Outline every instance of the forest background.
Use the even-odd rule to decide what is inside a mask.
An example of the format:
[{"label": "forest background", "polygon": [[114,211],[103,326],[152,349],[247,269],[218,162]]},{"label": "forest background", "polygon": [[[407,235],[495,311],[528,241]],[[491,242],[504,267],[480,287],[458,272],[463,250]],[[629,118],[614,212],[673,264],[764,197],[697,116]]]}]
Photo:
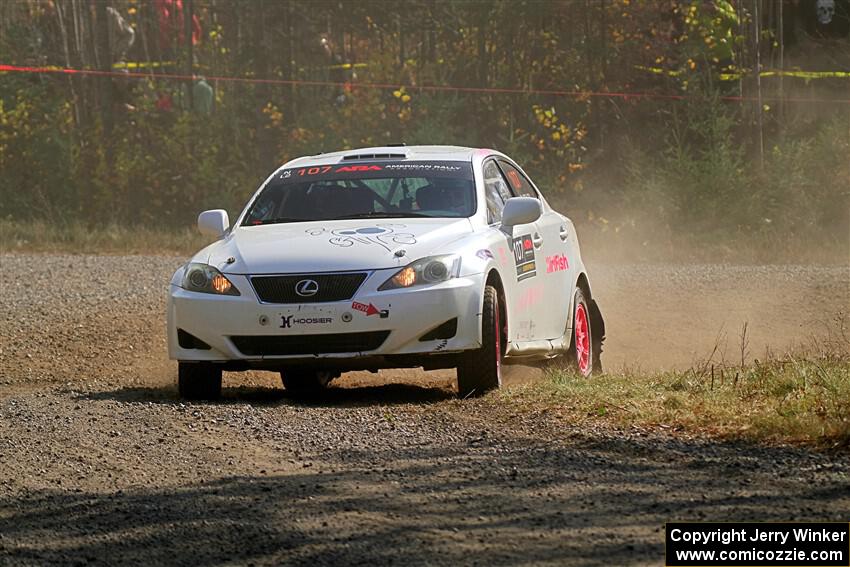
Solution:
[{"label": "forest background", "polygon": [[201,210],[222,207],[233,217],[266,175],[286,160],[300,155],[382,144],[450,144],[491,147],[511,155],[526,169],[554,206],[575,220],[581,237],[614,257],[757,258],[762,261],[846,261],[850,254],[850,14],[847,0],[646,0],[481,1],[115,0],[15,0],[0,3],[0,150],[0,247],[15,249],[49,231],[60,238],[119,227],[148,235],[186,230]]}]

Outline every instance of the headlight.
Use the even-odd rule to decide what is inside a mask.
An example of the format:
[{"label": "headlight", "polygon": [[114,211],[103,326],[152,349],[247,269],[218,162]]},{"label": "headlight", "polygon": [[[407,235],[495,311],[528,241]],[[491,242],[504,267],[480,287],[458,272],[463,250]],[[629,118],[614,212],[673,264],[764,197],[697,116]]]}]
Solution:
[{"label": "headlight", "polygon": [[379,291],[393,289],[406,288],[418,285],[433,284],[448,280],[459,276],[460,271],[461,259],[459,255],[443,255],[424,258],[416,261],[401,269],[378,288]]},{"label": "headlight", "polygon": [[240,292],[236,288],[219,270],[212,266],[199,263],[191,263],[186,266],[181,285],[186,290],[197,292],[224,295],[239,296]]}]

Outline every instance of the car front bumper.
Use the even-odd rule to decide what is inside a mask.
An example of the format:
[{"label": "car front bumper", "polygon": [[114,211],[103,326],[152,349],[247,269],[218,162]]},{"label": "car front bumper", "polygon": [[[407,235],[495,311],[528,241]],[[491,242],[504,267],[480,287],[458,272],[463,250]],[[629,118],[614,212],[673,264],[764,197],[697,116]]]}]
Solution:
[{"label": "car front bumper", "polygon": [[[321,303],[293,304],[269,304],[259,300],[247,276],[231,274],[227,276],[240,292],[241,296],[222,296],[188,291],[171,283],[168,301],[168,336],[169,358],[182,361],[244,361],[261,368],[262,363],[323,360],[327,362],[401,355],[436,355],[480,348],[480,316],[484,274],[455,278],[439,284],[384,291],[376,290],[397,270],[376,270],[364,281],[351,300]],[[420,340],[424,335],[455,317],[457,321],[456,333],[450,338]],[[210,348],[184,348],[178,337],[178,329],[205,343]],[[376,349],[360,350],[359,345],[371,346],[380,332],[389,333]],[[332,352],[303,352],[305,342],[313,351],[322,349],[331,337]],[[297,342],[296,353],[286,355]],[[268,344],[278,344],[277,348],[267,349]],[[290,346],[280,347],[281,341]]]}]

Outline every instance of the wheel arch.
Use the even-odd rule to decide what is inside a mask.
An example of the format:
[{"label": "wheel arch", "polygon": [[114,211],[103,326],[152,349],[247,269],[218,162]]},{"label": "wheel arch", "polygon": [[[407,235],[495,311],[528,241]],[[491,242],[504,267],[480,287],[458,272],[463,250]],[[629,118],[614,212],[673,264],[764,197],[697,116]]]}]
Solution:
[{"label": "wheel arch", "polygon": [[581,272],[578,277],[576,283],[576,287],[581,288],[586,297],[588,301],[592,300],[592,295],[588,279],[585,273]]},{"label": "wheel arch", "polygon": [[[507,303],[507,298],[501,276],[496,268],[492,267],[488,273],[485,282],[485,286],[492,286],[496,289],[499,300],[499,316],[502,322],[502,344],[507,344],[509,334],[508,330],[511,322],[508,316]],[[482,294],[482,303],[483,301],[483,292]]]},{"label": "wheel arch", "polygon": [[[585,296],[588,304],[592,332],[593,336],[597,337],[600,342],[605,339],[605,323],[597,303],[593,297],[588,279],[585,273],[581,272],[576,281],[576,288],[580,288]],[[570,313],[573,313],[574,308],[573,303],[573,299],[571,299],[571,304]],[[572,326],[572,320],[569,325]]]}]

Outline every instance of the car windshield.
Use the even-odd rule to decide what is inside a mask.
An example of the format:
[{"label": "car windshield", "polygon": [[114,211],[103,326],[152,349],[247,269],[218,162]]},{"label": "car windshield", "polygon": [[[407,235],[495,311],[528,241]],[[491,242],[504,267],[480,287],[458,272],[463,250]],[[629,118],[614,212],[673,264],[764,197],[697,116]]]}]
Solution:
[{"label": "car windshield", "polygon": [[318,165],[284,169],[275,174],[252,204],[244,218],[243,226],[324,220],[368,218],[397,218],[420,217],[460,218],[472,216],[476,211],[475,193],[471,165],[467,162],[442,161],[436,162],[408,161],[393,163],[382,162],[366,163],[358,161],[352,164]]}]

